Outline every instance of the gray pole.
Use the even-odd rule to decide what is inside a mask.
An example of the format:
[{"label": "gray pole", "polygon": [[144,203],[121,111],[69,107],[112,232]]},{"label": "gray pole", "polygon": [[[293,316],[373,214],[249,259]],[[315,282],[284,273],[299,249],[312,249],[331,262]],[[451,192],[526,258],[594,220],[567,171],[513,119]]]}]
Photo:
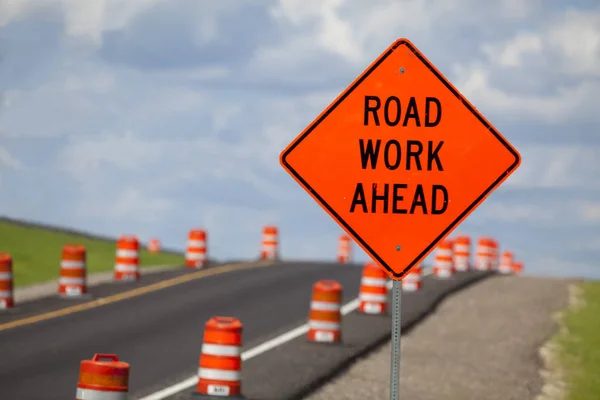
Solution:
[{"label": "gray pole", "polygon": [[390,400],[399,400],[400,380],[401,345],[401,300],[402,284],[401,280],[393,280],[393,293],[392,316],[392,342],[391,363],[390,386]]}]

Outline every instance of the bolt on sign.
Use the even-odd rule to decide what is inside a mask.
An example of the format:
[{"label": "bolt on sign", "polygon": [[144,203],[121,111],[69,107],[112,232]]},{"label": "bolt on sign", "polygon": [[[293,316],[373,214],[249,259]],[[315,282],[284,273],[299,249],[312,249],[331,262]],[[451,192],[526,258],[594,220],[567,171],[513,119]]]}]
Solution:
[{"label": "bolt on sign", "polygon": [[520,166],[521,155],[458,91],[408,39],[398,39],[386,50],[280,154],[280,164],[371,257],[384,267],[391,279],[400,280],[417,265],[494,190]]}]

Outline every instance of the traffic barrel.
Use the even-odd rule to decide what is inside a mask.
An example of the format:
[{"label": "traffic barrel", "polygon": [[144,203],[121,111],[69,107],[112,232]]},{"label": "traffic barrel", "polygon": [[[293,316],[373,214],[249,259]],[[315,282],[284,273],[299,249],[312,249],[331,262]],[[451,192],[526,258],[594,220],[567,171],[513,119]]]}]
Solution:
[{"label": "traffic barrel", "polygon": [[359,290],[359,311],[366,314],[383,314],[387,312],[387,275],[383,269],[377,264],[373,262],[367,262],[364,267]]},{"label": "traffic barrel", "polygon": [[91,360],[82,360],[80,366],[79,380],[77,385],[76,400],[127,400],[129,388],[129,375],[130,367],[128,363],[120,361],[116,354],[95,354]]},{"label": "traffic barrel", "polygon": [[241,353],[243,326],[237,318],[216,316],[208,320],[205,324],[203,343],[199,362],[198,379],[195,395],[224,397],[241,399],[241,368],[242,364]]},{"label": "traffic barrel", "polygon": [[58,292],[59,296],[69,298],[76,297],[80,297],[88,293],[87,282],[86,249],[83,245],[77,244],[68,244],[63,246],[60,265]]},{"label": "traffic barrel", "polygon": [[442,278],[446,278],[450,277],[454,274],[453,255],[453,242],[450,240],[442,240],[439,244],[436,250],[433,272],[435,277]]},{"label": "traffic barrel", "polygon": [[491,251],[491,269],[498,269],[499,265],[500,258],[499,245],[498,241],[497,241],[493,239],[490,241]]},{"label": "traffic barrel", "polygon": [[493,245],[493,239],[486,237],[482,237],[478,239],[477,243],[475,259],[475,269],[484,271],[492,269]]},{"label": "traffic barrel", "polygon": [[338,250],[338,254],[337,259],[338,263],[349,263],[351,258],[351,238],[346,235],[341,235],[339,238]]},{"label": "traffic barrel", "polygon": [[185,259],[185,265],[189,268],[203,268],[207,263],[207,232],[203,229],[191,229],[188,235],[187,248]]},{"label": "traffic barrel", "polygon": [[523,269],[524,269],[523,264],[522,262],[517,261],[513,261],[512,266],[512,271],[514,274],[518,274],[522,273]]},{"label": "traffic barrel", "polygon": [[120,237],[116,245],[116,257],[114,273],[114,279],[117,281],[135,281],[140,278],[139,259],[139,239],[135,236],[123,235],[125,236]]},{"label": "traffic barrel", "polygon": [[337,343],[341,341],[341,307],[343,288],[341,284],[336,281],[330,280],[320,280],[313,285],[312,300],[310,305],[309,322],[308,321],[309,328],[307,335],[308,340],[312,342],[329,343]]},{"label": "traffic barrel", "polygon": [[409,272],[402,280],[402,290],[412,292],[420,290],[422,286],[422,275],[423,269],[421,265],[419,265],[412,268]]},{"label": "traffic barrel", "polygon": [[454,238],[454,267],[456,271],[468,271],[471,266],[470,256],[471,258],[471,240],[469,236],[461,235]]},{"label": "traffic barrel", "polygon": [[499,266],[497,271],[504,274],[508,274],[512,273],[512,269],[514,258],[514,256],[512,252],[508,251],[504,251],[501,256]]},{"label": "traffic barrel", "polygon": [[13,287],[13,261],[11,255],[7,253],[0,253],[0,310],[8,310],[14,308]]},{"label": "traffic barrel", "polygon": [[147,248],[150,253],[159,253],[161,249],[161,244],[160,240],[156,238],[151,238],[148,243]]},{"label": "traffic barrel", "polygon": [[262,239],[261,254],[260,258],[263,260],[275,260],[279,258],[279,235],[278,228],[274,226],[270,225],[263,228],[263,234]]}]

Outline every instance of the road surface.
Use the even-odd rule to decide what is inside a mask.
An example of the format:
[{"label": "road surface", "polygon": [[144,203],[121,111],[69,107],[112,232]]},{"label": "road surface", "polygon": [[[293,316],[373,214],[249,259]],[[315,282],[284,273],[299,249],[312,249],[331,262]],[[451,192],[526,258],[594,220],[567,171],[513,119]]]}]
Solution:
[{"label": "road surface", "polygon": [[244,323],[244,342],[250,343],[283,328],[303,321],[307,317],[312,285],[319,279],[336,279],[344,286],[344,302],[356,297],[362,268],[347,265],[304,263],[281,263],[272,266],[229,272],[191,281],[87,310],[0,331],[1,354],[0,363],[1,398],[27,400],[63,400],[74,396],[80,361],[91,358],[95,353],[115,353],[123,360],[131,364],[130,394],[146,393],[192,375],[197,369],[205,321],[215,315],[234,316]]}]

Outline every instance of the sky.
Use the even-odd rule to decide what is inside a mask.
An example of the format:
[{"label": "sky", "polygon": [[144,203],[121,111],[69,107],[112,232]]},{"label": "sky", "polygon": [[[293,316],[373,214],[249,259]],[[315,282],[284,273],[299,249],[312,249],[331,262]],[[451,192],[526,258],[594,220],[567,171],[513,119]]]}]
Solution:
[{"label": "sky", "polygon": [[[278,225],[283,258],[325,260],[335,258],[340,228],[279,165],[279,153],[359,74],[395,39],[407,36],[521,153],[522,166],[455,230],[475,237],[489,234],[524,263],[526,274],[600,278],[600,3],[596,0],[489,0],[287,0],[277,1],[183,0],[0,0],[0,214],[116,236],[133,232],[143,240],[158,236],[165,247],[184,249],[188,229],[199,226],[208,229],[210,254],[219,259],[257,257],[263,225]],[[367,256],[355,244],[355,261],[367,261]]]}]

